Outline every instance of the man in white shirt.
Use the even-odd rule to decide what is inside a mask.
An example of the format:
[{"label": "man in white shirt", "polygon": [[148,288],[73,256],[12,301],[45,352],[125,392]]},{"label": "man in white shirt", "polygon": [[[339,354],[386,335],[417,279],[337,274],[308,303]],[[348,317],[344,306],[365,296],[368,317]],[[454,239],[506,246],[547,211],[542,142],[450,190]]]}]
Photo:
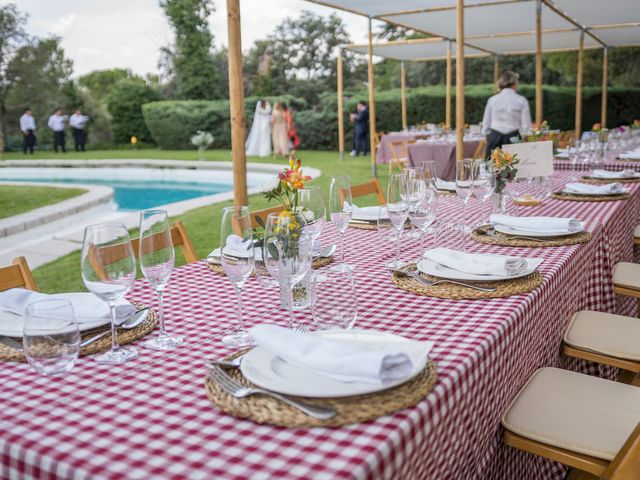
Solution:
[{"label": "man in white shirt", "polygon": [[54,149],[55,153],[59,152],[58,151],[58,147],[60,147],[62,152],[66,154],[66,143],[65,132],[66,124],[68,120],[66,116],[63,115],[62,110],[58,109],[55,114],[50,116],[48,122],[48,127],[53,131]]},{"label": "man in white shirt", "polygon": [[34,153],[34,147],[36,143],[36,138],[35,134],[36,126],[34,117],[30,108],[26,108],[23,114],[20,118],[20,128],[23,134],[23,153],[26,154],[28,152],[32,154]]},{"label": "man in white shirt", "polygon": [[482,125],[482,132],[486,137],[486,156],[488,157],[493,149],[498,148],[505,144],[512,143],[511,139],[515,137],[519,140],[520,136],[529,132],[532,125],[528,100],[523,96],[516,93],[519,86],[519,74],[507,71],[500,76],[498,85],[501,91],[489,99],[485,108]]},{"label": "man in white shirt", "polygon": [[70,118],[69,120],[69,124],[71,128],[74,141],[75,149],[77,151],[85,151],[86,133],[85,128],[88,122],[89,118],[88,116],[82,114],[80,109],[78,108]]}]

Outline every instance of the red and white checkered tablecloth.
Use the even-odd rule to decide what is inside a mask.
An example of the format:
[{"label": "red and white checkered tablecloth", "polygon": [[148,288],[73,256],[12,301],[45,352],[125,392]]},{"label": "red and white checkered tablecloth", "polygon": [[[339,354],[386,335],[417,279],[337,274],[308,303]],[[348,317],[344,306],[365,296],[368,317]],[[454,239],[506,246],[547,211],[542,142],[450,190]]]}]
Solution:
[{"label": "red and white checkered tablecloth", "polygon": [[[625,160],[619,159],[610,159],[598,165],[598,168],[614,171],[620,171],[629,169],[631,170],[640,171],[640,161]],[[585,171],[593,169],[593,165],[587,165],[579,163],[574,167],[569,159],[556,159],[554,161],[554,170],[559,171],[565,171],[576,170]]]},{"label": "red and white checkered tablecloth", "polygon": [[[256,424],[224,414],[210,404],[203,389],[206,359],[232,353],[219,342],[222,335],[235,326],[235,296],[231,284],[222,276],[212,274],[202,262],[176,269],[166,292],[167,328],[186,337],[185,345],[170,353],[141,350],[140,358],[121,367],[103,366],[83,357],[68,376],[53,378],[38,377],[26,364],[0,363],[0,478],[117,478],[232,478],[333,479],[337,478],[462,479],[561,478],[563,467],[503,446],[499,419],[510,401],[536,367],[559,365],[608,376],[611,372],[586,364],[566,364],[559,353],[562,335],[572,313],[584,307],[632,314],[633,306],[623,302],[616,306],[610,278],[613,262],[633,259],[632,232],[640,214],[638,188],[634,185],[632,198],[624,202],[586,203],[547,200],[540,206],[519,210],[520,214],[572,215],[586,222],[594,237],[589,244],[543,249],[509,248],[468,243],[469,251],[518,254],[542,258],[543,285],[532,292],[503,299],[450,301],[420,296],[395,288],[382,264],[394,255],[394,245],[381,239],[375,231],[349,229],[346,236],[346,260],[355,268],[359,305],[358,328],[375,329],[435,342],[433,357],[438,367],[438,382],[432,392],[416,406],[368,423],[337,428],[289,429]],[[262,289],[254,278],[247,283],[245,295],[247,323],[287,322],[275,289]],[[155,305],[155,296],[145,281],[138,281],[129,298]],[[441,219],[459,217],[460,207],[455,196],[441,199]],[[406,239],[403,244],[403,258],[414,258],[418,253],[418,242]],[[329,226],[324,241],[336,241],[335,231]],[[557,182],[571,177],[569,173],[557,173]],[[478,214],[478,204],[471,203],[471,217]],[[309,313],[299,313],[300,318],[309,319]]]}]

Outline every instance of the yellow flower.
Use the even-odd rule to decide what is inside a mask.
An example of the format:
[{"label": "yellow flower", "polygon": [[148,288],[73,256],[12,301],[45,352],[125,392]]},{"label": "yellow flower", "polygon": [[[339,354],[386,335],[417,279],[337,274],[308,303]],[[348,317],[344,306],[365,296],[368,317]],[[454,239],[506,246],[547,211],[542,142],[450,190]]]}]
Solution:
[{"label": "yellow flower", "polygon": [[132,145],[136,145],[138,142],[138,138],[134,135],[132,135],[130,140]]}]

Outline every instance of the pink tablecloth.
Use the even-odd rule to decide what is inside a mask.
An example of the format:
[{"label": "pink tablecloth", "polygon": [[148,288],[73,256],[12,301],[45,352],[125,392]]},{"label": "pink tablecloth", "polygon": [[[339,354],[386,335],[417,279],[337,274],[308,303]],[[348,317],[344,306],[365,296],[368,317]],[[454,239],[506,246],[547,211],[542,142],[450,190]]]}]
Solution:
[{"label": "pink tablecloth", "polygon": [[[420,142],[408,145],[409,161],[409,166],[419,166],[423,161],[432,160],[436,162],[437,176],[445,181],[451,181],[455,180],[456,164],[456,146],[455,142]],[[481,140],[464,140],[464,157],[469,158],[473,156]]]},{"label": "pink tablecloth", "polygon": [[[510,248],[470,243],[469,251],[508,253],[542,258],[543,284],[533,292],[502,299],[467,301],[437,300],[400,290],[391,283],[385,265],[396,249],[371,231],[349,229],[346,235],[346,260],[355,267],[359,304],[358,328],[376,329],[436,342],[432,357],[437,364],[439,378],[433,391],[416,406],[368,423],[336,428],[290,429],[259,425],[224,414],[209,404],[202,385],[208,358],[221,357],[232,352],[220,343],[221,336],[235,325],[235,295],[226,277],[212,274],[202,262],[176,269],[165,293],[168,329],[186,337],[185,345],[170,353],[142,350],[139,359],[120,367],[100,366],[89,358],[81,358],[67,377],[38,377],[27,364],[0,363],[0,478],[132,478],[260,478],[303,479],[327,478],[470,479],[561,478],[562,467],[503,446],[499,419],[511,400],[534,370],[542,366],[564,365],[559,344],[572,312],[584,308],[633,313],[633,302],[616,305],[610,278],[613,262],[632,259],[632,231],[640,216],[638,186],[633,185],[633,196],[628,201],[583,203],[548,200],[525,214],[574,215],[585,221],[594,238],[587,244],[540,249]],[[248,326],[265,321],[287,322],[285,311],[273,312],[278,302],[276,289],[262,289],[254,278],[246,286],[245,301]],[[460,215],[459,199],[451,195],[440,200],[440,218],[449,221]],[[145,281],[138,281],[129,297],[155,306],[155,296]],[[402,256],[408,260],[418,254],[417,242],[403,241]],[[324,240],[336,242],[335,232],[329,227]],[[557,173],[557,182],[570,178],[570,173]],[[469,209],[473,215],[479,211],[474,200]]]}]

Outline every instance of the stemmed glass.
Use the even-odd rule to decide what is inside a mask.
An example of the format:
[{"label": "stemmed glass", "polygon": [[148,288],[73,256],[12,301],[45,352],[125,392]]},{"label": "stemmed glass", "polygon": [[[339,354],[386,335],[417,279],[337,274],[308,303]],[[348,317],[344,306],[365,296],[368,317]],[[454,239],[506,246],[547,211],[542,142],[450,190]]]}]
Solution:
[{"label": "stemmed glass", "polygon": [[[580,158],[580,141],[576,139],[572,139],[569,143],[567,147],[567,155],[570,162],[572,170],[577,171],[577,164]],[[573,180],[577,180],[577,173],[573,176]]]},{"label": "stemmed glass", "polygon": [[479,225],[488,224],[488,220],[485,216],[485,203],[493,194],[495,187],[495,174],[491,164],[483,160],[475,160],[475,167],[473,187],[473,195],[481,201],[481,213]]},{"label": "stemmed glass", "polygon": [[409,219],[414,226],[420,231],[420,256],[422,256],[425,250],[424,245],[424,237],[437,218],[437,212],[438,204],[437,199],[430,201],[425,198],[416,205],[411,208],[409,212]]},{"label": "stemmed glass", "polygon": [[338,230],[340,234],[341,247],[340,248],[340,260],[338,264],[332,267],[332,270],[339,271],[348,271],[352,268],[344,262],[344,236],[347,228],[352,216],[353,208],[353,204],[351,192],[350,178],[346,176],[331,177],[330,186],[329,207],[331,220]]},{"label": "stemmed glass", "polygon": [[400,259],[400,242],[401,234],[409,213],[409,205],[406,199],[408,198],[407,181],[407,177],[403,174],[392,174],[389,178],[387,197],[387,209],[389,218],[396,230],[396,259],[387,266],[391,269],[400,269],[404,264]]},{"label": "stemmed glass", "polygon": [[463,160],[458,160],[456,166],[456,193],[461,200],[463,205],[462,226],[463,233],[468,233],[469,229],[467,225],[467,204],[473,192],[474,174],[474,164],[472,159],[465,159]]},{"label": "stemmed glass", "polygon": [[109,305],[111,316],[111,323],[112,345],[111,350],[95,357],[96,362],[103,364],[119,364],[138,357],[138,351],[132,348],[120,347],[117,336],[116,311],[116,302],[120,299],[130,290],[136,276],[136,263],[128,232],[124,225],[118,224],[99,224],[87,226],[85,230],[81,261],[81,269],[83,281],[87,289]]},{"label": "stemmed glass", "polygon": [[304,218],[305,224],[304,231],[310,235],[313,243],[318,240],[322,233],[326,222],[326,208],[322,196],[322,192],[319,186],[305,186],[305,188],[298,191],[298,205],[303,208],[301,214]]},{"label": "stemmed glass", "polygon": [[170,350],[178,346],[184,339],[179,336],[170,336],[166,333],[164,320],[163,297],[164,288],[168,282],[175,264],[175,254],[171,237],[171,229],[169,224],[168,215],[165,210],[147,210],[140,213],[139,262],[142,273],[156,291],[158,299],[159,335],[155,338],[151,339],[144,343],[145,347],[154,350]]},{"label": "stemmed glass", "polygon": [[239,347],[250,345],[254,342],[244,327],[242,295],[242,290],[254,267],[254,251],[252,233],[249,214],[249,209],[246,205],[223,208],[220,237],[221,251],[221,263],[226,276],[234,286],[237,297],[237,307],[238,327],[236,332],[223,337],[222,341],[226,346]]}]

